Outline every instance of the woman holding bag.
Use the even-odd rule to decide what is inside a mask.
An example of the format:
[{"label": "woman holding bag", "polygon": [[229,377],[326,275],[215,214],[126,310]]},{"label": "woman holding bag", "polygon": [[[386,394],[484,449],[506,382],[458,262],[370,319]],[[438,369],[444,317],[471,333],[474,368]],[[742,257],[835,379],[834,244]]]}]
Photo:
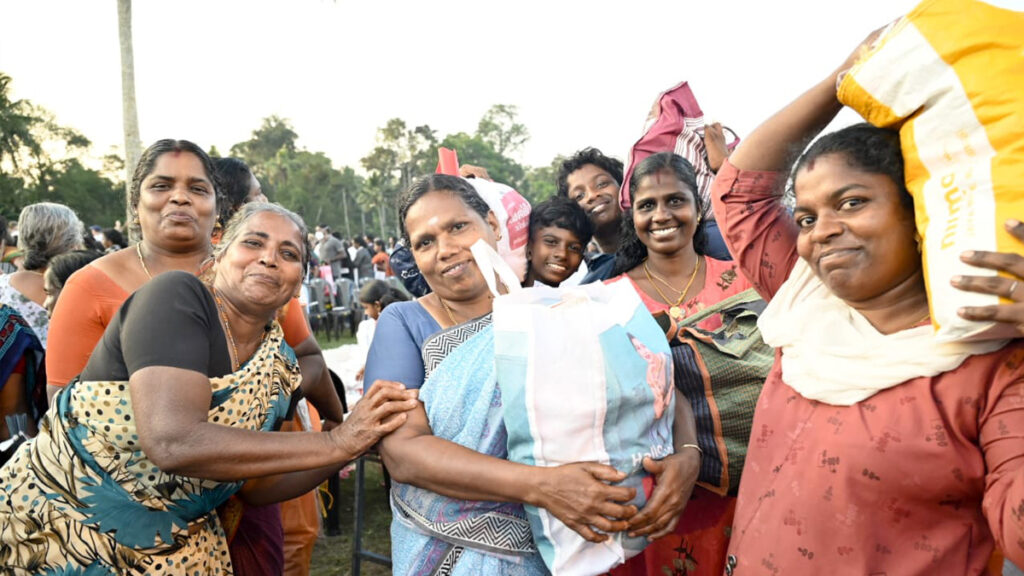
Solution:
[{"label": "woman holding bag", "polygon": [[405,240],[433,293],[414,301],[391,304],[380,316],[366,366],[366,381],[396,381],[421,391],[421,404],[381,447],[381,454],[395,482],[391,497],[396,518],[392,526],[392,551],[395,574],[547,574],[547,570],[534,545],[522,503],[546,509],[589,541],[600,542],[608,537],[600,532],[623,531],[636,507],[621,504],[635,497],[633,489],[608,485],[626,478],[614,468],[596,463],[581,463],[545,468],[507,462],[506,433],[501,417],[501,401],[494,378],[494,352],[491,319],[493,296],[469,249],[480,238],[494,247],[499,236],[498,222],[486,203],[466,180],[448,175],[431,175],[413,185],[400,208]]},{"label": "woman holding bag", "polygon": [[[637,529],[635,525],[646,517],[644,511],[631,521],[631,531],[649,535],[654,541],[645,551],[611,573],[616,576],[662,574],[664,569],[673,570],[677,560],[684,564],[688,575],[720,575],[724,568],[736,499],[729,486],[737,487],[739,478],[722,478],[720,470],[740,469],[743,453],[730,453],[733,466],[714,465],[721,460],[723,418],[727,427],[742,428],[748,436],[754,402],[772,361],[755,326],[757,303],[763,304],[744,277],[738,275],[736,263],[708,257],[703,204],[691,163],[673,152],[661,152],[641,160],[633,171],[628,192],[632,207],[623,214],[623,240],[617,257],[615,277],[607,282],[629,282],[674,339],[689,316],[707,316],[694,326],[710,336],[723,329],[723,320],[732,318],[730,328],[746,329],[748,340],[760,344],[764,354],[748,354],[743,359],[751,368],[748,380],[729,382],[739,376],[736,362],[713,362],[712,358],[698,358],[701,348],[694,346],[694,357],[674,349],[676,387],[684,396],[676,399],[706,417],[697,419],[697,441],[693,447],[705,454],[699,475],[703,485],[693,485],[698,479],[696,466],[688,477],[687,489],[693,490],[683,514],[674,516],[658,528]],[[735,408],[720,416],[715,403],[707,401],[708,387],[745,386],[749,412],[738,414]],[[744,312],[753,313],[742,324],[733,317]]]},{"label": "woman holding bag", "polygon": [[[742,271],[769,302],[761,321],[765,341],[777,348],[776,361],[759,397],[737,508],[726,574],[829,574],[974,575],[991,573],[987,565],[996,543],[1015,564],[1024,565],[1024,402],[1024,341],[944,343],[935,339],[915,231],[915,205],[906,189],[899,135],[861,123],[821,137],[801,156],[793,170],[794,212],[788,212],[781,202],[789,151],[817,135],[842,108],[836,96],[836,79],[851,66],[860,48],[847,61],[757,128],[724,165],[714,185],[715,212]],[[1017,325],[1021,322],[1024,270],[1020,255],[976,252],[962,254],[964,262],[1004,272],[1008,277],[950,279],[957,287],[1004,296],[1008,304],[960,311],[961,316],[984,317]],[[1024,240],[1020,222],[1009,222],[1009,232]]]}]

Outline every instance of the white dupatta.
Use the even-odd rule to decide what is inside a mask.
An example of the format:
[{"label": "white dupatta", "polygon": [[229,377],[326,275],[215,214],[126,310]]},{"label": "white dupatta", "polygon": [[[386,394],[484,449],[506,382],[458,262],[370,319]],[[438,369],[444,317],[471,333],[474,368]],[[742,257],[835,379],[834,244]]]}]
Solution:
[{"label": "white dupatta", "polygon": [[834,405],[848,406],[866,399],[878,392],[918,377],[930,377],[956,368],[970,356],[992,352],[1004,346],[1009,340],[946,343],[937,341],[931,325],[915,327],[890,334],[881,334],[858,312],[832,293],[802,258],[797,261],[788,278],[766,308],[758,323],[764,342],[782,350],[781,366],[783,381],[806,398]]}]

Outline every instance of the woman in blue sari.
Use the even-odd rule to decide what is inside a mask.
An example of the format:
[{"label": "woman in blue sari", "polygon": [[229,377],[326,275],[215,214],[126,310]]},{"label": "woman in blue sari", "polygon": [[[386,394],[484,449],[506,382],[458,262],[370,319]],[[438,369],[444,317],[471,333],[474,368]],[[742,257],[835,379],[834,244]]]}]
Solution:
[{"label": "woman in blue sari", "polygon": [[[431,293],[416,300],[391,304],[380,316],[366,366],[366,382],[391,381],[420,390],[420,406],[408,412],[408,419],[381,443],[381,453],[393,479],[392,557],[395,575],[474,574],[544,574],[548,573],[535,547],[522,504],[544,508],[589,541],[600,542],[608,537],[602,533],[626,530],[638,511],[627,503],[634,497],[634,489],[611,485],[625,476],[611,467],[588,461],[544,469],[507,461],[506,432],[501,417],[501,397],[495,381],[491,315],[493,298],[470,252],[470,246],[482,238],[493,247],[500,235],[497,219],[466,179],[433,174],[412,185],[399,210],[404,238]],[[667,504],[659,504],[658,514],[647,511],[648,518],[661,518]]]}]

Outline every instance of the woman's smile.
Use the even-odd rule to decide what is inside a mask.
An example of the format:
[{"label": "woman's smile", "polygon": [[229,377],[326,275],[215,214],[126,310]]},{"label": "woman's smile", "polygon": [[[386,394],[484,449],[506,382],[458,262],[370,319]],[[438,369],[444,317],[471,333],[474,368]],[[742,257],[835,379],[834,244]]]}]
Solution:
[{"label": "woman's smile", "polygon": [[652,236],[659,238],[669,237],[674,234],[679,230],[679,226],[673,226],[669,227],[655,229],[651,228],[650,232]]},{"label": "woman's smile", "polygon": [[441,273],[443,277],[450,278],[457,278],[464,274],[464,272],[469,268],[469,261],[464,261],[449,266],[445,268],[443,268]]},{"label": "woman's smile", "polygon": [[252,279],[257,282],[267,284],[271,286],[276,287],[280,285],[280,280],[273,275],[262,272],[257,272],[248,274],[247,277]]},{"label": "woman's smile", "polygon": [[601,201],[595,206],[591,208],[589,212],[591,216],[600,214],[604,212],[611,202],[610,198],[605,200]]},{"label": "woman's smile", "polygon": [[194,214],[188,211],[180,210],[176,210],[164,214],[162,218],[175,222],[189,223],[197,221]]}]

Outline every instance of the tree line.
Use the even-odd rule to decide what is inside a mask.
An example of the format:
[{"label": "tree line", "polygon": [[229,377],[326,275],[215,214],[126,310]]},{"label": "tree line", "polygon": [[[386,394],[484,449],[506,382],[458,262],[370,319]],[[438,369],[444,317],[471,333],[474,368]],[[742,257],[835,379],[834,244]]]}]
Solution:
[{"label": "tree line", "polygon": [[[286,118],[267,116],[247,140],[231,146],[228,153],[249,163],[269,198],[301,214],[310,226],[323,223],[348,236],[365,233],[383,236],[398,234],[398,197],[417,177],[435,171],[438,147],[456,148],[461,162],[485,166],[493,179],[511,185],[532,202],[548,198],[556,192],[554,178],[561,156],[542,167],[525,167],[511,157],[530,139],[528,128],[518,121],[516,106],[501,104],[492,106],[479,121],[475,131],[442,135],[427,125],[411,126],[401,118],[392,118],[377,130],[375,146],[360,161],[360,172],[350,166],[337,167],[325,153],[299,147],[299,136]],[[84,223],[111,226],[125,215],[124,159],[113,152],[102,157],[102,168],[90,167],[91,140],[70,128],[61,126],[50,112],[28,101],[10,99],[10,77],[0,71],[0,214],[14,220],[23,206],[42,201],[60,202],[74,208]],[[222,155],[214,146],[209,151],[212,156]]]}]

